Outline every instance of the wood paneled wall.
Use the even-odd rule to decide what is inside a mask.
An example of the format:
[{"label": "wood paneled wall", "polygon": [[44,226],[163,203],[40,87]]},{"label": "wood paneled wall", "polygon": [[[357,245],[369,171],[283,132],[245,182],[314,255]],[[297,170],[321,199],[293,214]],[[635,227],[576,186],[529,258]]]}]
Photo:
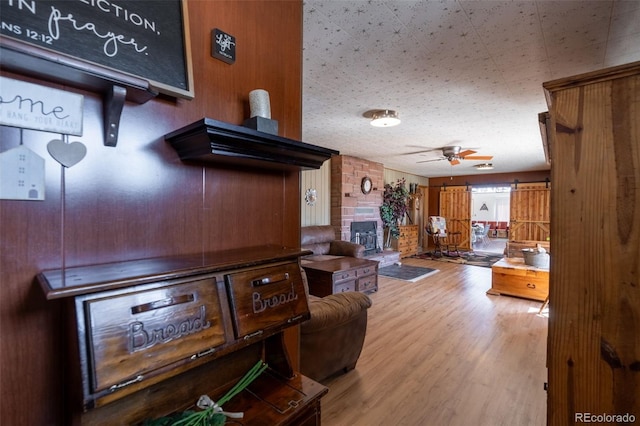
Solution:
[{"label": "wood paneled wall", "polygon": [[404,178],[406,182],[407,189],[409,189],[409,183],[416,183],[423,186],[427,186],[429,182],[429,178],[399,171],[385,168],[384,171],[384,183],[395,183],[400,179]]},{"label": "wood paneled wall", "polygon": [[[114,148],[102,146],[102,95],[61,86],[3,71],[1,75],[84,94],[84,135],[70,140],[83,142],[89,150],[85,159],[71,168],[65,170],[47,154],[46,143],[60,135],[24,130],[23,144],[46,160],[46,199],[42,201],[0,201],[0,414],[1,425],[65,425],[65,360],[68,356],[60,303],[46,301],[33,278],[40,270],[166,255],[181,254],[272,243],[295,247],[299,245],[300,203],[300,178],[298,172],[264,172],[260,170],[202,166],[182,163],[162,135],[205,116],[238,125],[249,115],[248,92],[259,87],[270,92],[272,117],[279,122],[280,135],[295,139],[301,136],[302,2],[296,1],[189,1],[189,15],[195,91],[194,101],[158,98],[141,105],[126,103],[123,111],[118,145]],[[211,57],[211,32],[216,27],[237,37],[237,60],[232,66]],[[19,129],[0,127],[0,153],[20,144]]]}]

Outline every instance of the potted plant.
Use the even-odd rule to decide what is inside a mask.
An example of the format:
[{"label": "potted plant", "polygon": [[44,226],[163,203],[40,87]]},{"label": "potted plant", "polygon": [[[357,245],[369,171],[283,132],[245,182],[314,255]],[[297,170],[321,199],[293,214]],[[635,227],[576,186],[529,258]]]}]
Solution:
[{"label": "potted plant", "polygon": [[407,212],[410,195],[405,185],[405,178],[399,179],[395,184],[385,183],[383,195],[383,202],[380,208],[380,215],[383,223],[383,227],[387,230],[387,237],[385,247],[389,247],[391,237],[398,239],[400,232],[398,227],[405,216]]}]

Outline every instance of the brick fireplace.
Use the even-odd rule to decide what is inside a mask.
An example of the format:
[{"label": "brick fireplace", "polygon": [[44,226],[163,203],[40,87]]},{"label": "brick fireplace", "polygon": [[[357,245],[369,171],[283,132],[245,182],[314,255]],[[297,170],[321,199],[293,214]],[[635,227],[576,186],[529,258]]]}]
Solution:
[{"label": "brick fireplace", "polygon": [[365,246],[365,255],[368,256],[372,255],[381,251],[379,244],[377,232],[377,221],[351,221],[350,241]]},{"label": "brick fireplace", "polygon": [[[376,222],[377,248],[383,248],[383,228],[379,212],[379,208],[382,203],[382,196],[384,189],[384,168],[383,164],[345,155],[333,156],[331,162],[331,223],[339,232],[340,240],[352,241],[351,226],[352,222]],[[372,181],[373,188],[369,194],[364,194],[361,189],[361,185],[363,177],[369,177]]]}]

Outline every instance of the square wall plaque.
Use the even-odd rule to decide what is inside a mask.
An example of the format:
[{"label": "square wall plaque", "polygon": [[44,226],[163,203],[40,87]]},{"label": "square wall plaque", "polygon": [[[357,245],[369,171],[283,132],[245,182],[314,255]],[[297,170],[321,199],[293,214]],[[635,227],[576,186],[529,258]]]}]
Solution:
[{"label": "square wall plaque", "polygon": [[220,60],[229,64],[233,64],[235,62],[236,52],[236,44],[235,37],[216,28],[212,32],[212,56]]}]

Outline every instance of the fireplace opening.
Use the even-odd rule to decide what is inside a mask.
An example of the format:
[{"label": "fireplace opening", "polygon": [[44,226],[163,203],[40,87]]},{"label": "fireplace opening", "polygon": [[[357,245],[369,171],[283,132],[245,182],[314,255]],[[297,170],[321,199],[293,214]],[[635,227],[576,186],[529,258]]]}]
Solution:
[{"label": "fireplace opening", "polygon": [[360,222],[351,222],[351,234],[350,241],[365,246],[365,255],[369,255],[380,252],[378,245],[377,230],[377,221],[360,221]]}]

